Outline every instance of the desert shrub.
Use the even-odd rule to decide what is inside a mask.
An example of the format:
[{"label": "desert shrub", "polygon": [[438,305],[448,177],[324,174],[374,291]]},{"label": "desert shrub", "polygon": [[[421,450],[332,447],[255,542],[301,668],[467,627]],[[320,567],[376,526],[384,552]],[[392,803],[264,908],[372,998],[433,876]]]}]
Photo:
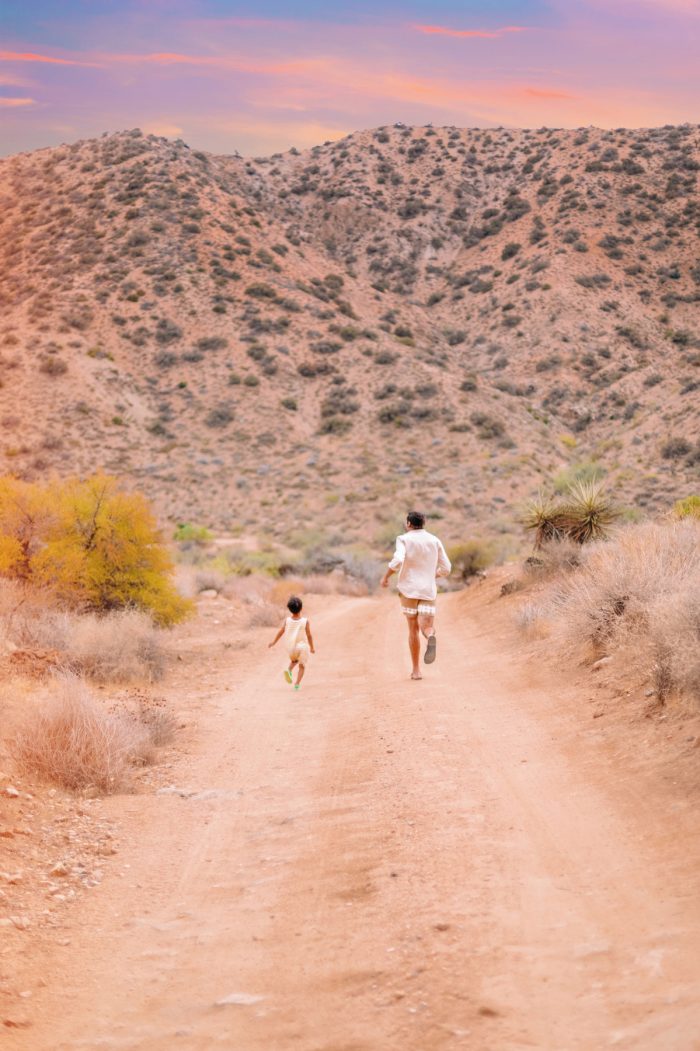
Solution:
[{"label": "desert shrub", "polygon": [[124,786],[130,766],[135,762],[143,762],[152,751],[147,730],[136,720],[126,716],[107,713],[99,704],[85,683],[74,676],[64,675],[53,683],[48,696],[29,712],[11,744],[12,755],[18,766],[29,774],[71,790],[93,789],[105,793],[113,792]]},{"label": "desert shrub", "polygon": [[554,576],[558,576],[579,567],[581,563],[581,546],[566,536],[556,536],[540,544],[536,557],[530,557],[525,560],[523,568],[526,577],[541,579]]},{"label": "desert shrub", "polygon": [[459,579],[464,582],[481,572],[493,563],[495,555],[493,547],[489,542],[478,539],[472,539],[450,547],[447,552],[449,558],[452,564],[452,573]]},{"label": "desert shrub", "polygon": [[661,455],[663,459],[674,460],[681,459],[692,451],[692,444],[682,437],[671,437],[664,442],[661,447]]},{"label": "desert shrub", "polygon": [[68,371],[68,366],[65,361],[60,358],[53,356],[45,356],[42,360],[39,366],[39,371],[52,377],[63,375]]},{"label": "desert shrub", "polygon": [[64,668],[101,682],[155,681],[163,676],[165,661],[160,634],[147,614],[134,610],[117,611],[103,615],[73,612],[48,606],[39,594],[25,591],[14,616],[0,614],[6,637],[21,647],[56,652]]},{"label": "desert shrub", "polygon": [[597,273],[589,275],[582,275],[575,278],[576,282],[583,287],[587,289],[594,289],[606,287],[612,283],[611,279],[608,275],[601,273]]},{"label": "desert shrub", "polygon": [[609,543],[593,545],[582,553],[582,566],[558,585],[550,597],[551,607],[563,639],[572,650],[588,649],[592,656],[618,653],[634,660],[634,664],[654,681],[658,695],[663,700],[669,693],[679,691],[700,699],[700,524],[692,519],[627,526]]},{"label": "desert shrub", "polygon": [[233,420],[235,416],[233,406],[227,403],[222,403],[210,410],[206,416],[204,421],[206,425],[211,428],[223,428],[229,425]]},{"label": "desert shrub", "polygon": [[101,616],[90,614],[71,617],[67,627],[64,651],[71,665],[82,673],[99,682],[155,681],[161,678],[164,671],[165,661],[160,635],[149,616],[137,610],[124,610]]},{"label": "desert shrub", "polygon": [[478,428],[477,433],[480,438],[487,440],[503,437],[505,434],[505,429],[502,423],[489,415],[479,411],[471,414],[470,419],[473,424]]},{"label": "desert shrub", "polygon": [[268,601],[262,601],[252,607],[248,620],[249,627],[274,627],[279,625],[283,619],[283,613],[279,605]]},{"label": "desert shrub", "polygon": [[179,523],[176,528],[173,535],[175,541],[184,543],[191,542],[202,544],[206,543],[213,539],[213,535],[210,530],[203,526],[186,523]]},{"label": "desert shrub", "polygon": [[44,587],[57,599],[69,605],[100,611],[129,608],[146,610],[160,626],[175,623],[187,615],[190,606],[178,595],[171,580],[171,560],[161,539],[151,510],[144,497],[121,490],[115,480],[103,475],[96,475],[84,480],[70,479],[41,486],[16,482],[12,479],[0,479],[0,573],[15,579],[23,579]]},{"label": "desert shrub", "polygon": [[696,495],[691,495],[677,501],[673,507],[673,513],[675,517],[680,519],[689,518],[700,520],[700,496]]}]

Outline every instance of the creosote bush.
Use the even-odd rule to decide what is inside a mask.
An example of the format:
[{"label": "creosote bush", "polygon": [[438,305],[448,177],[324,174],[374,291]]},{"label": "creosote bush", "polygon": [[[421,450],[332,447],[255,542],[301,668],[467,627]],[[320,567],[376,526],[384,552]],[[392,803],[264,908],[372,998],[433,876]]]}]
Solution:
[{"label": "creosote bush", "polygon": [[23,482],[12,478],[0,478],[0,574],[43,588],[64,606],[102,612],[130,608],[146,611],[158,625],[167,626],[184,619],[191,607],[177,592],[171,580],[172,565],[148,503],[141,495],[124,492],[113,478],[97,474],[85,480],[72,479],[44,484]]}]

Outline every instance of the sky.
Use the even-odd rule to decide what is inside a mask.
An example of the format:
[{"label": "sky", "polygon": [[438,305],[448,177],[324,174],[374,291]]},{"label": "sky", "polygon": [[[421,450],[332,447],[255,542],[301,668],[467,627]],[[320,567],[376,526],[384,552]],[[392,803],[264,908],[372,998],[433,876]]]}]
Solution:
[{"label": "sky", "polygon": [[536,127],[643,127],[700,121],[700,0],[334,0],[2,0],[0,7],[0,156],[134,127],[188,142],[191,146],[220,153],[261,155],[331,141],[355,130],[387,124]]}]

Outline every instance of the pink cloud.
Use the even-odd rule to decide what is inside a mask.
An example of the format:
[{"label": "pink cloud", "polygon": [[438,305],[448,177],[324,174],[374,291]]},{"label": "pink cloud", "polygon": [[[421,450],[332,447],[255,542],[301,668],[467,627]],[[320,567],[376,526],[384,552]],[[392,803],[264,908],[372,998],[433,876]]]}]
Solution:
[{"label": "pink cloud", "polygon": [[65,66],[89,66],[93,64],[80,61],[66,59],[30,52],[20,52],[0,51],[0,60],[11,62],[25,62],[49,64]]},{"label": "pink cloud", "polygon": [[527,87],[523,89],[523,94],[539,99],[551,99],[555,100],[559,99],[566,100],[570,100],[577,97],[567,92],[563,92],[558,90],[546,88]]},{"label": "pink cloud", "polygon": [[420,24],[415,24],[410,27],[415,31],[427,35],[438,35],[456,38],[472,38],[493,39],[498,38],[504,34],[525,32],[527,27],[513,26],[507,26],[492,31],[480,30],[466,30],[458,29],[436,25]]},{"label": "pink cloud", "polygon": [[22,97],[10,98],[0,97],[0,108],[15,108],[33,105],[35,104],[35,100],[29,97],[23,98]]}]

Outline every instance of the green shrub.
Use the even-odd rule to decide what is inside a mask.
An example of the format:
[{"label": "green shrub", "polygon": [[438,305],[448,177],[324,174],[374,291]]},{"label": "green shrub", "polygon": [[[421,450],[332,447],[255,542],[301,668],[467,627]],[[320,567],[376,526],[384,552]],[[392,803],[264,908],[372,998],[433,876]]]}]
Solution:
[{"label": "green shrub", "polygon": [[453,546],[448,549],[447,553],[453,567],[452,572],[458,579],[465,581],[481,572],[494,562],[495,554],[493,545],[486,541],[478,539],[472,539]]},{"label": "green shrub", "polygon": [[203,526],[194,525],[189,523],[179,523],[176,528],[173,535],[173,539],[178,542],[186,542],[205,543],[213,539],[213,535],[210,530]]},{"label": "green shrub", "polygon": [[673,507],[673,513],[676,518],[682,519],[687,518],[700,519],[700,495],[691,495],[677,501]]}]

